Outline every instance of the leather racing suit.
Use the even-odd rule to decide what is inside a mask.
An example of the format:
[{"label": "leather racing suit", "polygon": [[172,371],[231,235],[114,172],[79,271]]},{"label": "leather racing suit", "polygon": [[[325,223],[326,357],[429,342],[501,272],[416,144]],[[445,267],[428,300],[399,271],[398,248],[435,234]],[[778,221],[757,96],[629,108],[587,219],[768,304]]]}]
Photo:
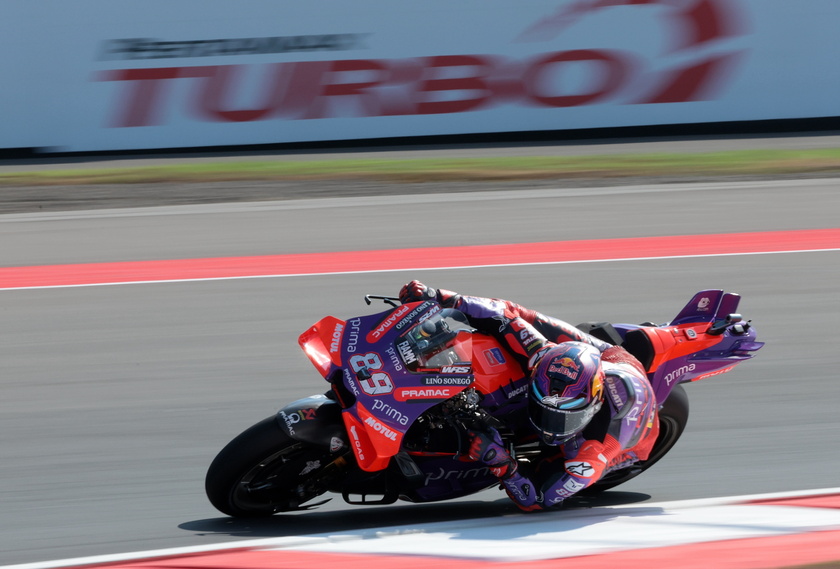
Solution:
[{"label": "leather racing suit", "polygon": [[527,511],[558,507],[568,498],[596,482],[609,472],[648,458],[659,431],[658,408],[654,394],[641,363],[623,348],[598,339],[561,320],[547,316],[507,300],[461,295],[450,291],[429,289],[416,280],[404,286],[400,298],[436,298],[443,306],[456,309],[466,315],[471,325],[481,331],[492,335],[509,347],[526,374],[530,374],[544,348],[568,341],[584,342],[596,347],[602,354],[605,400],[600,410],[585,429],[560,446],[542,445],[540,457],[536,464],[520,464],[511,457],[495,429],[473,434],[470,458],[485,463],[499,479],[511,499],[522,509]]}]

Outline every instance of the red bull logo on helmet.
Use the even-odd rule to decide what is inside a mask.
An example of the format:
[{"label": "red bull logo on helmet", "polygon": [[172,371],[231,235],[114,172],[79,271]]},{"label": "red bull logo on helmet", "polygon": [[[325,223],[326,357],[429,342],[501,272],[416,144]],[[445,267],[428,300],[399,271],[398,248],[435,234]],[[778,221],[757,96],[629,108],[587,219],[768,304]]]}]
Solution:
[{"label": "red bull logo on helmet", "polygon": [[581,369],[580,365],[573,359],[567,356],[562,356],[564,357],[555,358],[550,364],[547,371],[548,374],[558,374],[566,377],[572,380],[577,380]]},{"label": "red bull logo on helmet", "polygon": [[556,363],[566,368],[569,368],[575,371],[580,371],[580,367],[572,358],[568,357],[563,357],[558,359]]}]

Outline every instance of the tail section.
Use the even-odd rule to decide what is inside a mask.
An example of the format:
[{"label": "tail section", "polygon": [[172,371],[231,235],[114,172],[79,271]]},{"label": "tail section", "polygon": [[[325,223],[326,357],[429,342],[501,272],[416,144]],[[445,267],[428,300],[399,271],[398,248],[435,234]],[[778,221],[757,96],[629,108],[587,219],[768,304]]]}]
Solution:
[{"label": "tail section", "polygon": [[755,352],[763,346],[763,342],[755,342],[756,331],[736,313],[741,298],[738,294],[726,293],[722,290],[707,290],[697,293],[672,322],[661,326],[643,326],[626,333],[624,347],[639,359],[644,366],[657,397],[661,402],[666,399],[675,384],[698,380],[730,371],[737,363],[752,358]]},{"label": "tail section", "polygon": [[723,319],[736,311],[740,300],[740,295],[733,293],[726,293],[722,290],[705,290],[697,293],[669,325],[674,326],[684,324],[707,322]]}]

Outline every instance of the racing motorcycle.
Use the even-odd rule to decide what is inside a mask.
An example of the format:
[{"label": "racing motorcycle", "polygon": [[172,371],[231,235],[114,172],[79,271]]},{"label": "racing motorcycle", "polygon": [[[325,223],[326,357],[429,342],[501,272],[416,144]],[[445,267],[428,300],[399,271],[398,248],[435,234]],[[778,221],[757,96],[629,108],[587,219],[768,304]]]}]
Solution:
[{"label": "racing motorcycle", "polygon": [[[465,315],[431,300],[402,304],[396,298],[368,295],[365,302],[381,301],[390,305],[386,311],[343,320],[327,315],[299,336],[299,345],[330,386],[329,390],[294,402],[240,434],[224,447],[209,467],[205,483],[207,497],[220,512],[237,517],[267,516],[275,513],[313,508],[328,501],[312,501],[328,492],[340,494],[348,504],[390,504],[396,501],[433,502],[465,496],[498,485],[498,481],[484,464],[466,459],[469,431],[492,426],[500,431],[513,457],[525,461],[539,454],[539,443],[526,415],[528,379],[509,351],[495,339],[470,327]],[[624,483],[652,466],[672,448],[686,427],[689,403],[682,384],[726,373],[761,349],[754,327],[736,312],[741,296],[716,289],[698,292],[670,323],[660,325],[589,322],[577,326],[595,337],[625,348],[642,362],[660,405],[658,438],[648,459],[608,473],[583,492],[591,495]]]}]

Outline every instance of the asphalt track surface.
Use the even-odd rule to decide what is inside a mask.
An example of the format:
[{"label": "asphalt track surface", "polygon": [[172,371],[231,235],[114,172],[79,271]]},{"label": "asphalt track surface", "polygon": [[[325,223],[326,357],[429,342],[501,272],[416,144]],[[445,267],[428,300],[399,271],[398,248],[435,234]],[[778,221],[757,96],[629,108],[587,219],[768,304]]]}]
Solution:
[{"label": "asphalt track surface", "polygon": [[[689,428],[675,449],[650,472],[599,499],[598,504],[646,502],[836,487],[840,470],[836,324],[840,315],[840,251],[830,251],[386,272],[341,274],[0,291],[0,480],[0,565],[407,523],[517,514],[502,493],[493,490],[455,503],[350,508],[338,498],[315,511],[281,516],[260,522],[231,520],[214,511],[203,495],[203,474],[216,452],[239,432],[293,399],[325,390],[326,386],[297,347],[296,336],[324,314],[347,318],[371,310],[361,301],[364,293],[394,294],[411,277],[466,293],[504,297],[568,320],[668,321],[698,289],[721,288],[742,293],[741,313],[752,319],[766,345],[756,358],[730,373],[687,386],[692,408]],[[346,198],[44,213],[0,216],[0,267],[474,245],[836,228],[840,203],[840,179],[632,186],[505,192]]]}]

